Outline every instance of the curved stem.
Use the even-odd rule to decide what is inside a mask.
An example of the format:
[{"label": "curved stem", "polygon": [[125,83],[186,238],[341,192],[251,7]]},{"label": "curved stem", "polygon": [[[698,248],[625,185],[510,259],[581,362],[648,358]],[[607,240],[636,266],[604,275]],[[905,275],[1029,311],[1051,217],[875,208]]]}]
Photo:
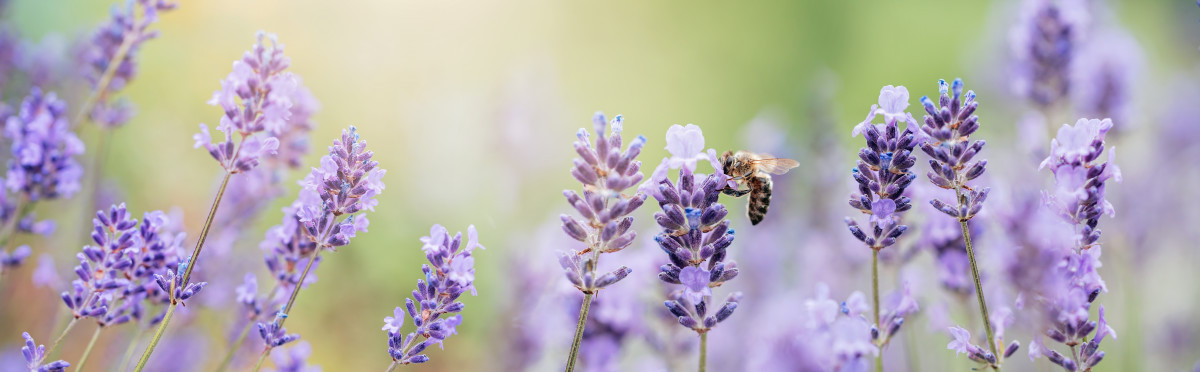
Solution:
[{"label": "curved stem", "polygon": [[[872,248],[872,280],[873,302],[874,317],[873,318],[874,325],[877,329],[880,323],[879,319],[880,315],[879,285],[878,264],[878,257],[879,251]],[[876,366],[875,370],[878,372],[883,372],[882,355],[883,352],[881,344],[877,344],[879,349],[876,358]]]},{"label": "curved stem", "polygon": [[138,330],[133,335],[125,352],[120,362],[117,366],[117,369],[121,371],[125,370],[134,353],[139,342],[147,329],[138,324]]},{"label": "curved stem", "polygon": [[82,371],[85,364],[102,330],[105,328],[101,326],[96,329],[91,338],[85,350],[76,366],[76,371]]},{"label": "curved stem", "polygon": [[594,293],[586,293],[582,303],[578,320],[571,348],[567,365],[565,371],[570,372],[574,371],[576,360],[578,355],[583,334]]},{"label": "curved stem", "polygon": [[72,319],[63,330],[47,352],[46,355],[51,356],[58,348],[65,337],[72,329],[76,324],[78,322],[79,318],[72,317]]},{"label": "curved stem", "polygon": [[237,338],[229,350],[216,370],[218,372],[222,372],[227,369],[234,355],[244,342],[254,321],[249,319],[245,325]]},{"label": "curved stem", "polygon": [[386,370],[386,372],[393,372],[398,366],[399,365],[397,361],[393,361]]},{"label": "curved stem", "polygon": [[[214,200],[192,255],[185,274],[182,279],[183,286],[189,283],[190,276],[197,265],[198,259],[214,219],[217,210],[219,206],[232,174],[227,172],[224,177],[217,194]],[[173,297],[171,303],[164,318],[158,328],[148,347],[142,356],[134,372],[141,372],[148,361],[170,321],[179,302],[173,298],[174,293],[173,289],[169,295]]]},{"label": "curved stem", "polygon": [[707,341],[707,332],[700,333],[700,340],[699,363],[698,372],[705,372],[706,370]]},{"label": "curved stem", "polygon": [[983,323],[987,337],[986,341],[994,357],[997,358],[997,363],[992,365],[995,370],[1000,371],[998,360],[1002,357],[997,352],[994,338],[984,294],[982,290],[980,277],[972,246],[967,220],[959,220],[971,269]]}]

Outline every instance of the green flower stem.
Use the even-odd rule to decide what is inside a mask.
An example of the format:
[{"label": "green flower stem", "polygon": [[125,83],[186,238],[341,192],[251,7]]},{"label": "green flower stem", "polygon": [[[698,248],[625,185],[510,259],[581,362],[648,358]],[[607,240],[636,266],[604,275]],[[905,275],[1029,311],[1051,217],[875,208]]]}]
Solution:
[{"label": "green flower stem", "polygon": [[[214,218],[230,179],[233,173],[226,172],[220,187],[211,207],[205,223],[193,252],[182,280],[183,286],[189,283],[190,276],[197,265],[198,259],[201,252],[210,229],[211,229]],[[179,302],[173,298],[174,294],[174,288],[171,288],[170,296],[172,296],[172,300],[165,315],[148,347],[142,356],[134,372],[141,372],[145,366],[156,347],[171,320]]]}]

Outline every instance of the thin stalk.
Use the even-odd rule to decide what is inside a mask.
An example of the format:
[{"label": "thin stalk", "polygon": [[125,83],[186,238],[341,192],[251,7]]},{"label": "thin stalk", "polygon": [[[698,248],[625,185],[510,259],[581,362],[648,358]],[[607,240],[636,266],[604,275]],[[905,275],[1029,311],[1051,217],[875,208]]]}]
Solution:
[{"label": "thin stalk", "polygon": [[586,324],[591,303],[595,293],[586,293],[581,308],[571,348],[567,365],[565,371],[570,372],[574,371],[576,361],[579,351],[584,329]]},{"label": "thin stalk", "polygon": [[[992,354],[998,359],[1002,357],[997,352],[990,323],[990,319],[985,299],[984,293],[982,289],[980,277],[975,257],[973,251],[967,220],[961,219],[960,223],[965,245],[971,268],[974,283],[982,317],[982,322],[985,329],[987,338],[986,341]],[[995,370],[1000,371],[999,363],[991,365]]]},{"label": "thin stalk", "polygon": [[[222,372],[226,370],[231,362],[234,355],[244,342],[250,329],[255,323],[255,316],[251,316],[237,338],[234,342],[219,366],[216,371],[218,372]],[[278,282],[274,285],[271,290],[267,292],[267,298],[273,298],[280,287]]]},{"label": "thin stalk", "polygon": [[[220,187],[212,205],[190,260],[182,280],[183,285],[189,283],[190,276],[197,265],[197,262],[214,219],[217,210],[219,206],[232,174],[227,172],[224,177]],[[143,370],[169,323],[178,304],[174,297],[174,289],[168,294],[173,297],[171,303],[164,318],[160,324],[151,342],[139,361],[135,371],[139,372]]]},{"label": "thin stalk", "polygon": [[[879,250],[872,248],[872,279],[874,319],[873,319],[875,327],[879,327],[880,310],[879,289],[878,260]],[[882,355],[883,354],[882,345],[877,344],[879,349],[876,358],[876,366],[875,370],[878,372],[883,372]]]},{"label": "thin stalk", "polygon": [[63,330],[47,352],[46,355],[48,356],[52,356],[66,336],[78,322],[79,318],[73,318],[72,319]]},{"label": "thin stalk", "polygon": [[139,343],[139,341],[145,333],[147,329],[138,324],[138,330],[133,335],[121,361],[118,365],[118,370],[125,370],[131,359],[136,348]]},{"label": "thin stalk", "polygon": [[[267,354],[265,350],[263,354],[257,361],[253,370],[254,371],[256,372],[260,370]],[[270,350],[269,346],[266,350]]]},{"label": "thin stalk", "polygon": [[705,372],[706,370],[707,339],[707,332],[700,333],[700,340],[699,365],[698,372]]},{"label": "thin stalk", "polygon": [[77,126],[86,118],[93,107],[106,92],[121,63],[131,48],[136,38],[128,35],[124,35],[123,40],[116,52],[110,60],[106,69],[99,80],[97,84],[91,91],[71,123],[73,126]]},{"label": "thin stalk", "polygon": [[85,364],[89,356],[92,349],[100,335],[100,333],[106,328],[99,326],[95,331],[92,336],[85,350],[76,366],[76,371],[82,371]]},{"label": "thin stalk", "polygon": [[393,372],[398,366],[399,365],[397,361],[393,361],[386,370],[386,372]]},{"label": "thin stalk", "polygon": [[164,318],[157,329],[145,353],[143,354],[135,368],[135,372],[140,372],[146,365],[152,352],[161,338],[165,330],[165,324],[172,319],[176,306],[173,304],[168,306],[168,308]]},{"label": "thin stalk", "polygon": [[227,369],[234,355],[244,342],[254,321],[249,319],[245,325],[240,333],[240,334],[231,347],[216,370],[218,372],[222,372]]},{"label": "thin stalk", "polygon": [[0,249],[7,249],[12,237],[15,233],[14,229],[19,221],[21,219],[33,209],[34,203],[30,202],[24,195],[17,202],[17,206],[13,209],[20,211],[11,216],[10,220],[6,222],[0,231]]},{"label": "thin stalk", "polygon": [[[307,276],[311,269],[314,262],[318,260],[322,247],[318,246],[312,254],[291,294],[288,302],[282,313],[286,315],[290,312],[295,302],[299,292],[305,281]],[[260,369],[262,364],[266,357],[270,355],[273,347],[267,346],[264,350],[259,359],[254,370],[256,372]],[[282,328],[288,317],[284,316],[277,319],[280,328]],[[324,239],[319,240],[324,242]]]}]

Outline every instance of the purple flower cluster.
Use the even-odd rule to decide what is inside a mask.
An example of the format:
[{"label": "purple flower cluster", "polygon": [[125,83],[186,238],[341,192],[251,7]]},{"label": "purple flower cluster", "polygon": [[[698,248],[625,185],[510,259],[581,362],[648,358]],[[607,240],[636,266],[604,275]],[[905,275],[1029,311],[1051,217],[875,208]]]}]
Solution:
[{"label": "purple flower cluster", "polygon": [[276,372],[321,372],[321,367],[310,365],[307,360],[311,355],[312,349],[309,343],[305,341],[301,341],[293,346],[289,347],[286,353],[275,354],[271,357],[276,367]]},{"label": "purple flower cluster", "polygon": [[[108,99],[111,94],[122,89],[137,75],[136,55],[142,43],[158,36],[158,31],[149,29],[158,19],[159,12],[173,10],[178,4],[162,0],[128,0],[124,7],[113,6],[112,18],[95,30],[84,52],[85,77],[92,86],[96,101],[89,114],[90,119],[104,127],[113,128],[123,125],[132,116],[130,104],[124,100],[112,102]],[[104,76],[112,69],[108,82],[103,82]]]},{"label": "purple flower cluster", "polygon": [[[224,141],[213,143],[207,125],[200,124],[201,131],[193,137],[196,148],[204,147],[222,166],[229,173],[245,172],[257,166],[263,156],[276,153],[280,145],[278,137],[283,131],[290,117],[293,93],[298,85],[296,78],[289,72],[284,71],[290,66],[290,59],[283,54],[284,46],[278,42],[275,35],[257,34],[257,43],[239,60],[233,62],[233,71],[222,82],[221,90],[216,91],[208,103],[222,108],[224,112],[217,129],[225,133]],[[241,142],[235,144],[235,134],[241,137]]]},{"label": "purple flower cluster", "polygon": [[1050,156],[1041,164],[1055,173],[1056,191],[1043,193],[1044,204],[1075,231],[1070,247],[1060,247],[1055,271],[1038,297],[1047,326],[1044,334],[1052,340],[1070,347],[1071,355],[1065,356],[1044,346],[1040,337],[1031,343],[1030,358],[1044,357],[1069,371],[1088,371],[1103,359],[1105,353],[1098,350],[1100,343],[1109,335],[1117,336],[1104,317],[1104,307],[1100,306],[1098,322],[1090,320],[1090,307],[1100,293],[1108,290],[1099,273],[1101,248],[1098,242],[1101,234],[1097,226],[1100,215],[1114,213],[1112,206],[1105,198],[1105,184],[1110,178],[1120,182],[1121,173],[1115,162],[1115,150],[1109,149],[1107,162],[1098,162],[1104,151],[1104,137],[1113,125],[1110,120],[1081,119],[1073,126],[1064,124],[1051,144]]},{"label": "purple flower cluster", "polygon": [[[366,232],[369,224],[365,211],[373,211],[378,202],[375,198],[384,188],[382,178],[386,171],[378,166],[378,162],[372,160],[373,152],[366,149],[366,143],[359,136],[353,125],[329,146],[329,154],[321,158],[320,167],[316,167],[300,182],[301,188],[298,198],[290,207],[284,209],[283,223],[271,228],[260,247],[267,251],[265,261],[280,289],[292,288],[292,292],[317,280],[311,273],[319,259],[320,250],[332,250],[347,245],[358,232]],[[281,322],[286,318],[289,305],[284,304],[271,322],[257,322],[257,328],[270,349],[298,339],[299,335],[287,334]],[[266,301],[275,302],[274,293],[269,293],[267,300],[261,302],[248,295],[239,297],[239,302],[246,306],[252,318],[262,312],[261,304]],[[247,294],[254,292],[246,286],[238,290]],[[298,272],[301,262],[307,269]],[[309,260],[315,260],[310,268]]]},{"label": "purple flower cluster", "polygon": [[[174,301],[186,301],[203,289],[206,283],[182,283],[182,271],[186,270],[188,260],[181,257],[183,234],[175,234],[167,230],[170,221],[163,212],[158,211],[146,213],[141,222],[132,218],[123,204],[104,211],[98,211],[93,221],[92,241],[97,245],[85,245],[78,255],[79,265],[74,268],[78,279],[72,280],[72,290],[63,292],[62,299],[75,318],[93,318],[102,328],[145,318],[146,304],[164,304],[173,300],[167,293],[175,292]],[[157,324],[162,315],[151,318],[150,324]]]},{"label": "purple flower cluster", "polygon": [[44,345],[37,345],[28,332],[21,334],[25,340],[25,344],[21,349],[28,370],[32,372],[61,372],[70,367],[70,363],[60,360],[43,364],[46,357],[46,350]]},{"label": "purple flower cluster", "polygon": [[[995,365],[999,362],[995,355],[990,352],[988,348],[982,347],[972,343],[970,332],[963,328],[954,326],[949,329],[952,338],[952,341],[947,345],[947,349],[956,351],[956,354],[966,354],[970,360],[983,365]],[[1002,344],[1005,323],[998,323],[994,314],[991,325],[997,336],[996,342]],[[1003,348],[1003,359],[1009,358],[1018,350],[1020,345],[1018,341],[1013,341],[1007,347]],[[997,314],[1007,314],[1011,320],[1011,311]],[[1036,348],[1038,344],[1034,343],[1030,348]],[[1005,321],[1011,323],[1010,320]]]},{"label": "purple flower cluster", "polygon": [[[412,292],[413,298],[406,299],[405,308],[395,307],[393,316],[384,318],[385,325],[382,330],[387,331],[389,340],[389,354],[395,364],[423,363],[429,360],[428,355],[421,354],[427,347],[437,343],[440,347],[446,338],[457,333],[455,328],[464,321],[460,313],[464,308],[464,304],[456,300],[468,290],[473,296],[477,293],[473,285],[475,274],[472,251],[476,248],[485,249],[478,241],[477,233],[473,225],[468,227],[467,240],[464,245],[461,232],[452,237],[442,225],[433,225],[429,236],[420,238],[428,263],[421,266],[426,278],[418,281],[417,289]],[[415,329],[406,334],[400,331],[404,324],[405,315],[412,319]]]},{"label": "purple flower cluster", "polygon": [[[701,334],[705,333],[732,315],[742,296],[740,292],[732,293],[719,308],[710,313],[712,288],[719,287],[739,274],[736,262],[727,259],[727,249],[734,241],[734,232],[726,218],[729,210],[717,201],[726,184],[722,175],[701,176],[694,174],[692,168],[684,166],[679,169],[677,183],[665,177],[659,184],[655,193],[661,210],[653,216],[663,231],[655,236],[655,241],[668,257],[671,262],[660,267],[659,278],[666,283],[682,285],[681,289],[671,293],[665,305],[680,324]],[[668,147],[685,147],[702,152],[703,137],[667,136]]]},{"label": "purple flower cluster", "polygon": [[[917,160],[912,151],[921,141],[920,133],[914,130],[915,121],[910,114],[904,112],[908,105],[908,93],[905,87],[884,86],[881,90],[879,99],[883,107],[873,105],[866,119],[855,127],[852,136],[863,133],[867,146],[859,150],[859,159],[852,173],[858,192],[851,195],[849,204],[863,213],[870,215],[868,231],[864,231],[856,220],[847,217],[845,220],[851,233],[859,240],[876,252],[894,244],[908,227],[900,224],[900,213],[911,209],[911,199],[903,194],[917,177],[911,170]],[[878,113],[884,114],[885,122],[881,124],[872,123]],[[899,128],[899,122],[903,119],[907,126],[902,132]]]},{"label": "purple flower cluster", "polygon": [[1065,98],[1072,90],[1069,71],[1088,18],[1085,9],[1089,6],[1079,1],[1070,0],[1061,2],[1044,0],[1027,0],[1023,5],[1021,18],[1010,31],[1009,39],[1014,59],[1014,90],[1037,105],[1043,107],[1053,106]]},{"label": "purple flower cluster", "polygon": [[938,199],[933,199],[929,202],[936,208],[946,214],[961,221],[967,221],[974,217],[982,208],[990,189],[977,190],[966,184],[982,175],[986,169],[987,160],[973,161],[974,157],[981,151],[985,144],[984,140],[972,141],[970,137],[979,127],[979,118],[974,113],[978,106],[974,91],[968,91],[963,96],[963,81],[956,78],[952,84],[948,84],[943,80],[939,80],[939,89],[940,97],[937,104],[927,97],[920,98],[926,112],[922,131],[930,137],[920,145],[923,152],[930,156],[931,171],[927,175],[931,182],[938,187],[955,190],[957,195],[956,205],[945,203]]},{"label": "purple flower cluster", "polygon": [[[7,117],[4,128],[4,137],[11,142],[11,157],[8,161],[4,184],[9,192],[16,194],[26,204],[48,199],[67,198],[79,190],[82,169],[75,158],[84,152],[84,145],[71,130],[66,114],[65,104],[53,93],[44,94],[39,88],[33,88],[29,96],[24,99],[17,114]],[[9,215],[18,219],[22,216]]]},{"label": "purple flower cluster", "polygon": [[571,174],[583,184],[583,194],[570,190],[563,191],[567,200],[579,213],[582,219],[561,214],[562,228],[569,236],[588,245],[583,251],[559,252],[561,265],[572,284],[584,293],[593,293],[626,277],[631,270],[624,266],[597,277],[595,271],[599,254],[617,252],[632,244],[637,234],[630,229],[634,218],[628,215],[644,203],[647,195],[639,193],[631,197],[622,193],[628,188],[636,185],[644,178],[640,170],[641,162],[636,160],[646,140],[641,135],[631,142],[626,151],[621,152],[622,140],[623,118],[619,115],[611,120],[611,132],[607,136],[603,133],[609,124],[602,113],[596,113],[593,118],[597,139],[591,144],[588,131],[582,128],[578,132],[574,146],[580,157],[575,159]]}]

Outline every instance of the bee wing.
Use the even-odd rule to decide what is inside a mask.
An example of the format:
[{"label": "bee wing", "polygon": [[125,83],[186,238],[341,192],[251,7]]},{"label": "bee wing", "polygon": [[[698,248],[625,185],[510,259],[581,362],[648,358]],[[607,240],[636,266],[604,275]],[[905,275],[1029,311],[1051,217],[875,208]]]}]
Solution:
[{"label": "bee wing", "polygon": [[768,158],[766,159],[759,159],[752,161],[760,169],[769,173],[777,175],[781,175],[786,173],[791,169],[799,166],[798,161],[792,159],[782,158]]}]

